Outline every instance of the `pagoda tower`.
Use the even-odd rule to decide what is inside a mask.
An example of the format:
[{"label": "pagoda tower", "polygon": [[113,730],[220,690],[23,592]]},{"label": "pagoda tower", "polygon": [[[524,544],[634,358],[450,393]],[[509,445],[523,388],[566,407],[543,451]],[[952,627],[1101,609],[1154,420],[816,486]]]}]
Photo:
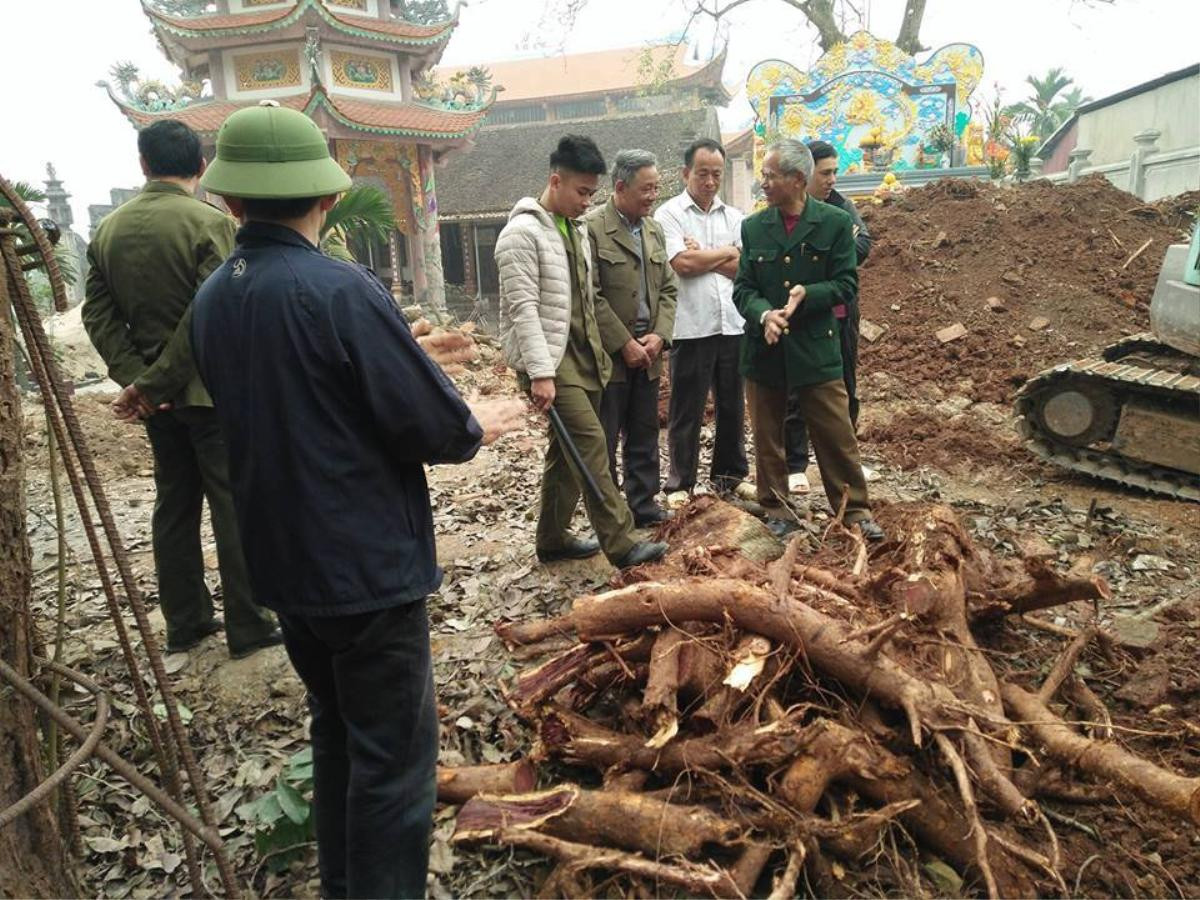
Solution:
[{"label": "pagoda tower", "polygon": [[[434,167],[449,154],[469,145],[495,95],[485,77],[474,84],[474,89],[436,97],[413,89],[428,81],[424,73],[440,59],[458,20],[437,3],[408,4],[394,0],[140,0],[164,54],[181,69],[182,85],[172,88],[155,81],[140,81],[136,68],[120,64],[111,70],[117,86],[102,83],[114,102],[137,129],[163,118],[183,121],[200,134],[207,158],[213,155],[217,129],[232,112],[268,99],[304,112],[320,126],[331,142],[331,151],[356,182],[374,185],[390,195],[397,227],[387,245],[358,249],[400,298],[407,283],[416,302],[442,310],[445,304]],[[406,19],[406,5],[420,12]]]}]

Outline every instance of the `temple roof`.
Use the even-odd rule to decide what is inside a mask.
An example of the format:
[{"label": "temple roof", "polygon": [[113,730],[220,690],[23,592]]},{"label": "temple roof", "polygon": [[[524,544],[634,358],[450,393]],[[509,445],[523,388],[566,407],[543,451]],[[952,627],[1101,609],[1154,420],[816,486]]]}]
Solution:
[{"label": "temple roof", "polygon": [[[566,124],[559,122],[530,123],[517,128],[482,129],[476,137],[471,152],[452,157],[438,174],[439,216],[442,221],[504,220],[518,197],[540,194],[548,175],[550,155],[567,129],[591,137],[608,161],[620,150],[638,146],[657,155],[661,186],[660,200],[665,200],[683,190],[680,175],[684,150],[697,138],[718,138],[720,133],[716,110],[708,106],[682,110],[610,117]],[[601,179],[602,197],[607,188],[608,179]]]},{"label": "temple roof", "polygon": [[[690,63],[687,59],[688,47],[684,42],[646,47],[632,47],[576,54],[479,63],[490,71],[493,83],[504,88],[498,106],[539,99],[643,90],[657,76],[670,88],[692,85],[707,85],[719,89],[729,100],[721,81],[726,54],[725,50],[703,63]],[[437,67],[434,74],[440,78],[448,79],[458,73],[467,71],[467,66]]]},{"label": "temple roof", "polygon": [[[447,110],[411,102],[392,102],[331,96],[318,86],[311,93],[277,98],[280,105],[300,110],[311,116],[321,110],[350,131],[434,141],[467,139],[477,131],[486,114],[487,107],[466,111]],[[203,100],[177,109],[154,111],[140,109],[125,102],[110,91],[108,96],[138,130],[161,118],[182,121],[203,136],[214,136],[227,117],[238,109],[255,105],[257,101]]]},{"label": "temple roof", "polygon": [[142,0],[143,8],[155,27],[190,49],[197,49],[227,38],[262,34],[287,28],[300,22],[310,10],[335,31],[357,37],[422,48],[444,43],[448,40],[457,23],[457,18],[429,26],[358,15],[328,8],[321,0],[298,0],[294,6],[276,9],[189,17],[169,15],[156,8],[147,0]]}]

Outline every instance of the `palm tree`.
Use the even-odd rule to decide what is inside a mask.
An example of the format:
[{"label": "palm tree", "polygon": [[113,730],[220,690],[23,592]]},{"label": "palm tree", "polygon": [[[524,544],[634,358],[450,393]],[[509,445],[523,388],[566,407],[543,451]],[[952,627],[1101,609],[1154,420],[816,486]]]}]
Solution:
[{"label": "palm tree", "polygon": [[1074,83],[1061,67],[1053,67],[1041,78],[1031,75],[1024,80],[1033,90],[1028,98],[1008,107],[1005,112],[1013,118],[1027,125],[1032,133],[1044,139],[1056,130],[1071,114],[1076,106],[1084,100],[1078,87],[1065,94],[1066,89]]},{"label": "palm tree", "polygon": [[343,259],[350,255],[346,244],[351,237],[366,242],[387,242],[396,225],[390,198],[378,188],[368,185],[358,185],[345,192],[338,202],[329,212],[321,231],[321,247],[329,254]]}]

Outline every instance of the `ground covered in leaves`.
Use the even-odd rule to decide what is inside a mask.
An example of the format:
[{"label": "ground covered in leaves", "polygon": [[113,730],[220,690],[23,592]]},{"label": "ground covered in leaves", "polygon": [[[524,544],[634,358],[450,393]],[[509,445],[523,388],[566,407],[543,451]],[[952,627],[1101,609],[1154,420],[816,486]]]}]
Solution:
[{"label": "ground covered in leaves", "polygon": [[[1040,554],[1061,571],[1087,557],[1090,571],[1108,580],[1114,596],[1100,607],[1100,625],[1121,638],[1117,647],[1091,645],[1078,670],[1111,712],[1120,744],[1183,775],[1200,775],[1200,539],[1200,505],[1163,500],[1059,472],[1024,452],[1011,423],[1009,401],[1023,380],[1050,364],[1090,353],[1118,336],[1146,328],[1146,307],[1163,248],[1184,224],[1183,205],[1147,208],[1103,182],[1063,188],[934,185],[869,213],[877,248],[863,274],[864,316],[888,330],[861,355],[863,457],[882,475],[870,488],[878,501],[935,501],[953,507],[976,544],[1000,556]],[[528,755],[534,736],[507,705],[502,690],[522,666],[492,632],[499,620],[529,620],[563,613],[575,597],[606,588],[613,571],[601,560],[545,567],[535,562],[532,543],[544,428],[532,414],[526,427],[462,466],[434,467],[430,479],[444,586],[429,603],[442,725],[442,764],[499,763]],[[191,654],[167,657],[239,876],[259,896],[317,896],[315,850],[307,830],[310,771],[302,690],[280,649],[234,663],[216,637]],[[1130,798],[1106,796],[1101,804],[1064,797],[1044,803],[1063,844],[1067,885],[1080,896],[1193,896],[1200,892],[1200,835]],[[85,895],[145,897],[186,890],[179,837],[169,818],[94,761],[79,781],[84,845],[78,872]],[[110,744],[143,765],[151,755],[81,531],[68,501],[65,662],[100,681],[114,696]],[[104,394],[80,394],[78,408],[140,584],[156,600],[149,536],[153,496],[150,450],[142,431],[110,420]],[[544,859],[525,852],[451,845],[456,807],[440,807],[435,825],[429,890],[433,896],[532,896],[551,868]],[[53,635],[57,550],[43,419],[33,402],[26,405],[29,525],[35,572],[35,612],[44,638]],[[997,670],[1018,682],[1038,684],[1069,639],[1052,631],[1080,624],[1092,611],[1081,602],[1044,614],[1051,630],[1005,620],[983,636],[982,646]],[[949,896],[964,891],[933,859],[912,859],[910,879],[899,886],[868,867],[838,869],[845,895],[873,896],[899,892]],[[455,374],[465,393],[501,394],[515,390],[493,350],[484,345],[482,359]],[[818,540],[830,518],[817,492],[800,524]],[[932,333],[960,320],[968,335],[943,345]],[[218,584],[215,552],[206,526],[206,560],[212,585]],[[81,719],[91,716],[85,696],[67,694]],[[892,832],[893,846],[909,847],[903,834]],[[1045,328],[1028,328],[1037,315],[1050,320]],[[1001,298],[1003,310],[986,306],[987,297]],[[1124,265],[1149,237],[1154,243]],[[577,775],[550,768],[550,778]]]}]

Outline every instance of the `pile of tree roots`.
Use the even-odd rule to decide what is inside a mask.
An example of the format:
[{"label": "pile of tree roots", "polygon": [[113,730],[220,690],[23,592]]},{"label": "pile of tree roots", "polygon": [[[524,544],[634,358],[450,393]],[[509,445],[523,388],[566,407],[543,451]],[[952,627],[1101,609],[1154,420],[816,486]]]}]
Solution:
[{"label": "pile of tree roots", "polygon": [[[499,624],[496,629],[525,667],[506,688],[509,702],[537,736],[527,761],[441,772],[439,794],[460,804],[454,840],[533,850],[555,861],[540,896],[663,895],[734,897],[846,896],[846,872],[884,871],[883,891],[917,891],[915,869],[943,873],[950,893],[1023,896],[1071,894],[1055,830],[1038,799],[1080,790],[1139,799],[1185,821],[1200,822],[1200,779],[1183,777],[1123,749],[1103,704],[1074,669],[1085,646],[1110,642],[1093,615],[1109,589],[1087,561],[1065,573],[1043,558],[999,559],[974,544],[951,509],[931,504],[896,504],[879,511],[889,539],[869,552],[857,534],[834,522],[823,535],[801,530],[781,551],[755,519],[711,497],[696,498],[665,530],[673,549],[664,562],[625,574],[614,590],[576,599],[568,614],[553,619]],[[976,638],[1034,611],[1076,601],[1090,602],[1093,622],[1064,636],[1061,655],[1040,683],[1016,683],[999,676]]]}]

